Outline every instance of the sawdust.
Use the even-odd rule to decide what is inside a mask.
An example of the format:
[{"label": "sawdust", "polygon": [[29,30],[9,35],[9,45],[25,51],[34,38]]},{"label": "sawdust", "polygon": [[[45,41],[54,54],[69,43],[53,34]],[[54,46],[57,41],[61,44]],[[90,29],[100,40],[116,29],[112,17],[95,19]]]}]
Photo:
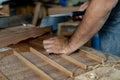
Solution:
[{"label": "sawdust", "polygon": [[75,80],[120,80],[120,70],[117,69],[113,67],[100,67],[102,68],[98,68],[92,71],[86,73],[79,76],[75,77]]},{"label": "sawdust", "polygon": [[105,60],[104,64],[100,64],[93,66],[89,66],[90,71],[81,75],[80,75],[74,78],[76,79],[73,80],[120,80],[120,58],[116,56],[110,55],[106,55],[106,62]]}]

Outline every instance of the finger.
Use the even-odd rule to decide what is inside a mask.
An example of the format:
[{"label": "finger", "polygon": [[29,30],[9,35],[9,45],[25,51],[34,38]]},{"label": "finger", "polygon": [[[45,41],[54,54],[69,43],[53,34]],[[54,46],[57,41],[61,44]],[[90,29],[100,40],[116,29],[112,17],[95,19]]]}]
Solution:
[{"label": "finger", "polygon": [[46,52],[49,53],[54,53],[52,49],[46,49]]},{"label": "finger", "polygon": [[46,49],[51,48],[54,46],[52,45],[44,45],[45,50]]},{"label": "finger", "polygon": [[45,40],[44,39],[43,44],[51,44],[55,41],[48,39],[50,40]]}]

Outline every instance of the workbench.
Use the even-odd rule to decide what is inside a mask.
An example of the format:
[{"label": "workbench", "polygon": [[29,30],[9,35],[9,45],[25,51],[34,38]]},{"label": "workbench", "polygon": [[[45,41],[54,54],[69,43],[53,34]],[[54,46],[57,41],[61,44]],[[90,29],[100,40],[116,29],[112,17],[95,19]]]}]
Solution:
[{"label": "workbench", "polygon": [[[109,55],[99,51],[97,51],[93,49],[87,47],[83,48],[88,52],[96,54],[94,55],[102,56],[105,61],[105,62],[96,64],[96,61],[85,59],[87,60],[82,62],[85,62],[87,65],[91,65],[87,67],[89,68],[88,69],[84,69],[80,67],[76,66],[75,65],[70,63],[63,59],[61,59],[59,55],[50,55],[46,53],[43,47],[42,42],[44,39],[48,39],[49,38],[49,34],[45,34],[45,35],[32,39],[28,39],[19,43],[13,45],[7,46],[11,48],[12,49],[2,52],[0,52],[0,80],[46,80],[42,78],[31,69],[27,66],[19,59],[13,54],[13,50],[17,52],[22,54],[22,56],[27,58],[27,60],[28,60],[46,73],[55,80],[81,80],[79,76],[84,74],[88,72],[96,69],[100,67],[113,67],[119,71],[120,67],[120,58],[115,56]],[[31,47],[37,50],[42,52],[45,56],[47,56],[51,59],[55,61],[66,68],[73,73],[74,73],[73,77],[67,76],[59,71],[58,70],[47,63],[44,63],[44,61],[36,56],[30,53],[30,47]],[[79,62],[79,58],[82,59],[83,56],[79,57],[78,55],[80,53],[76,52],[69,56],[76,58]],[[94,79],[89,79],[92,80],[96,80]],[[84,79],[82,80],[86,80],[88,79]],[[119,78],[118,80],[120,80]]]}]

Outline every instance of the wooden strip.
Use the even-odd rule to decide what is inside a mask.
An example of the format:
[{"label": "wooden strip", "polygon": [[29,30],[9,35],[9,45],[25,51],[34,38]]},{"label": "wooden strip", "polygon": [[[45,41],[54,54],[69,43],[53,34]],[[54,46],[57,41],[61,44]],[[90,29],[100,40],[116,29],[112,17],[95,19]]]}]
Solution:
[{"label": "wooden strip", "polygon": [[69,13],[75,11],[77,11],[79,8],[79,6],[75,7],[58,7],[50,8],[48,9],[48,13],[49,15],[58,14]]},{"label": "wooden strip", "polygon": [[41,7],[41,3],[39,2],[37,2],[36,5],[33,18],[32,23],[34,25],[38,24],[37,23],[38,17],[39,19],[39,14],[41,10],[40,11]]},{"label": "wooden strip", "polygon": [[73,77],[73,73],[69,71],[65,68],[54,61],[50,59],[41,53],[31,47],[30,50],[30,51],[45,61],[54,67],[58,69],[62,72],[68,76]]},{"label": "wooden strip", "polygon": [[100,63],[103,63],[105,61],[103,59],[99,57],[88,52],[84,50],[80,49],[79,52],[81,54],[82,54],[87,57],[96,61]]},{"label": "wooden strip", "polygon": [[60,23],[58,24],[58,28],[57,35],[59,36],[63,36],[61,35],[66,36],[70,36],[74,33],[72,32],[66,31],[62,31],[62,28],[66,26],[70,26],[68,25],[73,26],[74,26],[74,27],[78,25],[79,25],[80,22],[72,22],[74,23],[68,22],[63,22],[65,23]]},{"label": "wooden strip", "polygon": [[30,68],[43,78],[45,80],[53,80],[53,79],[41,70],[29,61],[21,55],[15,51],[14,52],[15,57],[16,56],[22,61]]},{"label": "wooden strip", "polygon": [[7,16],[11,15],[10,14],[10,9],[9,4],[3,4],[3,8],[0,9],[0,14],[5,14]]},{"label": "wooden strip", "polygon": [[8,77],[4,75],[2,71],[0,71],[0,80],[9,80]]},{"label": "wooden strip", "polygon": [[61,55],[61,57],[65,59],[78,66],[84,69],[87,69],[87,65],[86,65],[83,63],[76,60],[69,56],[65,55]]}]

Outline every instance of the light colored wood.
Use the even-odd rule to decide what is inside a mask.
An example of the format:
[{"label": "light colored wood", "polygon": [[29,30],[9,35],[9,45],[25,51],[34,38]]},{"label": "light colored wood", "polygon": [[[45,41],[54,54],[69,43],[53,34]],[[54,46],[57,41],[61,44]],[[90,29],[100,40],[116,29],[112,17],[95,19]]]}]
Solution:
[{"label": "light colored wood", "polygon": [[37,20],[38,20],[41,7],[41,3],[39,2],[37,2],[36,5],[34,14],[32,22],[33,25],[36,25],[37,24]]},{"label": "light colored wood", "polygon": [[60,36],[71,36],[73,32],[66,32],[68,31],[64,32],[62,31],[63,29],[62,28],[66,26],[75,26],[75,27],[79,25],[80,22],[63,22],[65,23],[60,23],[58,24],[58,28],[57,35]]},{"label": "light colored wood", "polygon": [[49,7],[48,12],[49,15],[58,14],[62,14],[60,13],[64,14],[62,13],[67,13],[71,12],[76,11],[80,8],[78,7],[56,7],[54,8],[50,8]]},{"label": "light colored wood", "polygon": [[85,63],[80,62],[69,56],[65,55],[61,55],[61,57],[65,59],[74,64],[84,69],[87,69],[87,65],[83,64]]},{"label": "light colored wood", "polygon": [[43,4],[41,8],[42,13],[41,14],[40,18],[47,16],[47,10],[44,4]]},{"label": "light colored wood", "polygon": [[72,77],[73,77],[73,73],[68,70],[54,61],[44,55],[31,47],[30,50],[30,51],[45,61],[54,67],[58,69],[66,75]]},{"label": "light colored wood", "polygon": [[0,14],[5,14],[6,16],[10,16],[10,11],[9,4],[4,4],[2,9],[0,9]]},{"label": "light colored wood", "polygon": [[15,51],[14,50],[14,55],[17,57],[23,62],[30,68],[39,75],[41,76],[39,77],[41,77],[45,80],[54,80],[44,72],[37,67],[25,58],[21,55]]},{"label": "light colored wood", "polygon": [[60,23],[58,24],[58,28],[57,35],[60,36],[61,36],[61,28],[63,24],[64,23]]},{"label": "light colored wood", "polygon": [[103,59],[99,57],[88,52],[84,50],[81,49],[80,48],[79,53],[84,55],[89,58],[94,60],[100,63],[103,63],[105,61]]}]

